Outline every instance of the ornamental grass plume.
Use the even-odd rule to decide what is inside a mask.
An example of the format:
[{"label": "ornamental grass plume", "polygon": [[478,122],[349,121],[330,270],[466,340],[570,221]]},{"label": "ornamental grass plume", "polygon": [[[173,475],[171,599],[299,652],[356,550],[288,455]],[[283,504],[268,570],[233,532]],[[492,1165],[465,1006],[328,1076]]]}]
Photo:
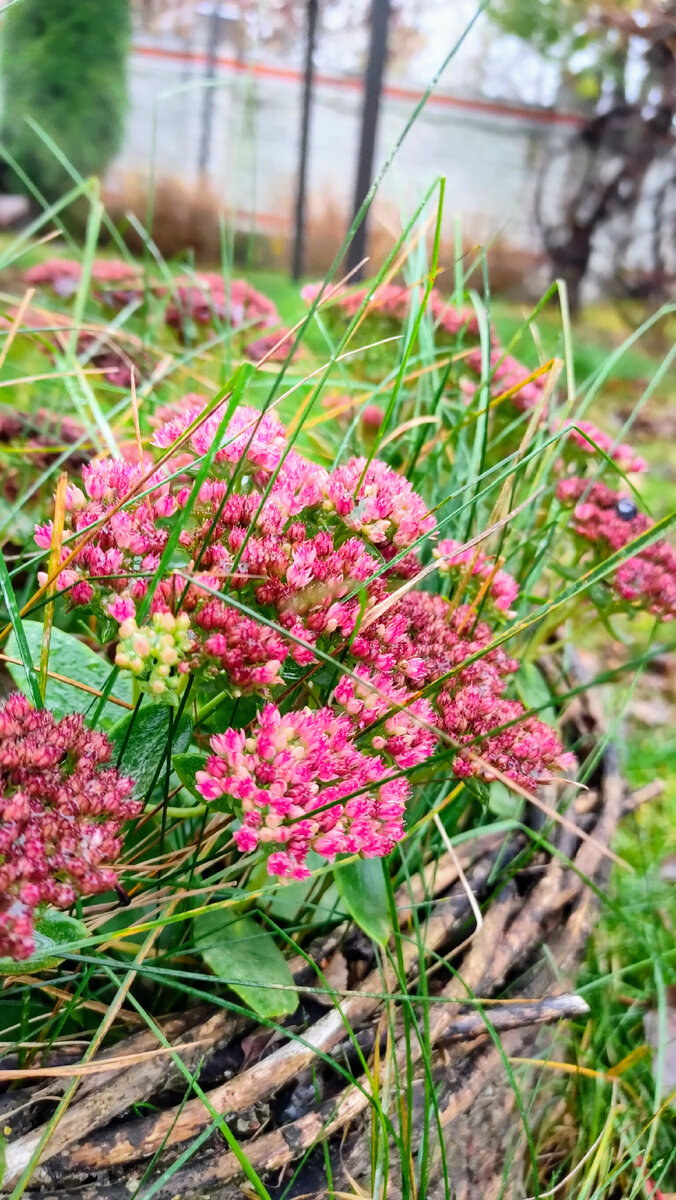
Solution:
[{"label": "ornamental grass plume", "polygon": [[34,924],[44,906],[68,908],[80,897],[105,891],[115,886],[116,874],[113,865],[121,850],[120,830],[124,822],[139,814],[142,805],[131,797],[134,782],[107,765],[112,749],[105,735],[85,728],[81,714],[72,714],[57,720],[48,710],[36,711],[25,697],[13,693],[0,709],[0,955],[22,960],[28,958],[34,949]]}]

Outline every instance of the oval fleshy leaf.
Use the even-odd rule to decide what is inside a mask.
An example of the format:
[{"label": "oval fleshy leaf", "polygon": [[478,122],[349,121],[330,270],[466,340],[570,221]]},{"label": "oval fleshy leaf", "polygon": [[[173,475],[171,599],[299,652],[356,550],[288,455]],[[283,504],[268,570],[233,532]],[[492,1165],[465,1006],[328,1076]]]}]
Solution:
[{"label": "oval fleshy leaf", "polygon": [[196,918],[193,925],[195,946],[212,972],[238,995],[253,1012],[264,1018],[278,1018],[293,1014],[298,1004],[298,998],[289,966],[270,932],[262,928],[254,918],[247,916],[233,919],[232,910],[215,908]]}]

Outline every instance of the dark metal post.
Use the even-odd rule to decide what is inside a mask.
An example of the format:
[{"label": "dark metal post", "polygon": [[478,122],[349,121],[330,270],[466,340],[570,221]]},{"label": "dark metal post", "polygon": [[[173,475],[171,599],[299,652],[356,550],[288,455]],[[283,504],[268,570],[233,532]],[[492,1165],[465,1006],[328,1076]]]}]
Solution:
[{"label": "dark metal post", "polygon": [[[371,29],[368,60],[366,69],[359,152],[352,218],[354,220],[370,189],[373,177],[373,165],[383,77],[387,51],[388,28],[391,0],[372,0],[371,15]],[[352,269],[365,257],[367,241],[367,213],[355,234],[347,253],[347,268]]]},{"label": "dark metal post", "polygon": [[302,274],[304,253],[306,214],[308,153],[314,70],[313,64],[318,10],[318,0],[307,0],[306,49],[301,117],[300,144],[295,211],[295,222],[292,264],[292,278],[297,281]]},{"label": "dark metal post", "polygon": [[214,2],[208,14],[207,29],[207,51],[204,78],[205,84],[203,96],[198,164],[199,174],[205,174],[208,166],[212,129],[215,92],[213,84],[216,72],[217,53],[221,30],[221,15],[219,3]]}]

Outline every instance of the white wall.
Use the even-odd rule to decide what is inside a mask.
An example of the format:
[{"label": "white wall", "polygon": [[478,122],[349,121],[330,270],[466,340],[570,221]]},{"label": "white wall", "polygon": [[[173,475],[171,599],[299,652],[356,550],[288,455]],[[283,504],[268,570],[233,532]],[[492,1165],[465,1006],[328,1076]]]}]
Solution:
[{"label": "white wall", "polygon": [[[447,176],[446,220],[460,214],[467,232],[486,241],[499,234],[516,247],[538,253],[539,243],[533,220],[533,199],[538,160],[570,131],[570,124],[541,112],[461,100],[444,93],[430,101],[417,120],[381,188],[381,210],[391,219],[408,216],[438,174]],[[298,151],[301,81],[297,71],[268,65],[238,68],[231,60],[221,59],[217,68],[208,169],[209,181],[242,225],[253,215],[259,229],[287,231],[291,228]],[[158,175],[197,179],[206,68],[201,54],[188,61],[185,46],[166,49],[147,38],[137,44],[130,64],[131,104],[124,149],[114,166],[114,174],[130,171]],[[348,218],[352,200],[362,98],[358,80],[318,78],[311,133],[309,189],[312,203],[319,207],[327,199]],[[398,137],[414,105],[416,93],[391,90],[383,98],[376,159],[379,166]]]}]

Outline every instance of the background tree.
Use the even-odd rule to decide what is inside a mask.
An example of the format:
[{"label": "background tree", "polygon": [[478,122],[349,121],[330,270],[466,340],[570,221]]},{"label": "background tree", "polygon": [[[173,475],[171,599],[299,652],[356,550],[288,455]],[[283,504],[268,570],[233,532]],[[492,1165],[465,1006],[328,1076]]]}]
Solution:
[{"label": "background tree", "polygon": [[[2,26],[0,66],[4,99],[1,142],[47,199],[53,200],[73,183],[65,169],[26,121],[32,117],[56,143],[75,168],[84,175],[100,174],[121,145],[126,104],[126,63],[130,39],[129,0],[24,0],[7,10]],[[16,190],[24,187],[5,163],[5,187]]]},{"label": "background tree", "polygon": [[675,131],[676,97],[676,0],[598,0],[495,0],[489,11],[502,30],[525,40],[544,57],[559,64],[561,88],[589,118],[558,155],[544,163],[538,193],[537,215],[547,253],[556,272],[567,280],[574,307],[579,301],[581,285],[593,267],[595,251],[600,251],[598,270],[618,293],[643,296],[669,293],[676,278],[676,239],[673,208],[676,191]]}]

